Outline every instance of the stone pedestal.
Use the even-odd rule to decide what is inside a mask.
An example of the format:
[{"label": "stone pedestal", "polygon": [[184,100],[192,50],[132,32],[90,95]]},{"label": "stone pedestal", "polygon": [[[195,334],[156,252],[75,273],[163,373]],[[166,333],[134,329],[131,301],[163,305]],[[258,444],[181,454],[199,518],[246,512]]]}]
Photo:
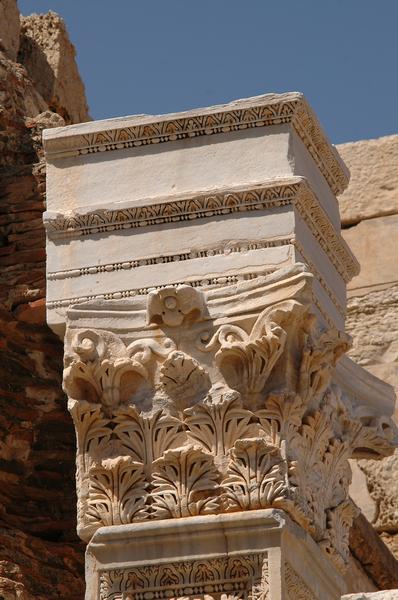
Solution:
[{"label": "stone pedestal", "polygon": [[178,598],[195,599],[249,599],[266,600],[314,599],[333,600],[341,596],[342,582],[310,536],[290,520],[283,511],[268,509],[230,514],[201,516],[174,520],[100,528],[88,545],[86,570],[89,593],[88,600],[142,600]]},{"label": "stone pedestal", "polygon": [[397,434],[390,418],[394,407],[393,390],[343,357],[351,342],[344,332],[345,284],[357,271],[357,263],[340,236],[336,194],[347,184],[345,169],[301,95],[266,96],[190,113],[87,124],[48,132],[45,143],[48,161],[48,322],[65,340],[64,386],[77,433],[78,534],[88,543],[87,598],[91,600],[204,597],[337,600],[346,589],[344,576],[349,560],[348,533],[357,510],[347,494],[351,476],[349,458],[379,458],[392,453]]}]

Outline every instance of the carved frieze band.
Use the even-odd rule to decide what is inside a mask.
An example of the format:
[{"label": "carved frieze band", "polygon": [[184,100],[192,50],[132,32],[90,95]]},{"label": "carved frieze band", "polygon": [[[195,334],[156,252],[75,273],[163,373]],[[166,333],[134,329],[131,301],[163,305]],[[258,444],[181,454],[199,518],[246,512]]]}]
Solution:
[{"label": "carved frieze band", "polygon": [[305,180],[298,179],[292,183],[277,184],[273,181],[265,186],[253,188],[242,191],[231,191],[200,195],[196,197],[151,205],[114,210],[103,209],[92,212],[69,217],[62,215],[53,218],[47,217],[45,222],[49,236],[53,238],[68,236],[81,236],[126,229],[133,227],[141,227],[228,214],[235,212],[267,210],[294,204],[298,212],[343,279],[347,282],[359,272],[359,265],[342,238],[336,231]]},{"label": "carved frieze band", "polygon": [[150,600],[155,598],[159,600],[180,599],[188,600],[202,598],[209,600],[233,599],[238,600],[268,600],[269,594],[267,552],[262,553],[238,554],[231,556],[221,556],[210,559],[200,559],[120,569],[104,570],[100,572],[99,595],[99,600]]},{"label": "carved frieze band", "polygon": [[[166,287],[166,285],[161,285],[142,288],[136,288],[112,292],[93,295],[48,301],[46,305],[48,309],[65,308],[75,304],[79,304],[83,302],[100,299],[111,300],[133,297],[137,295],[146,295],[155,290],[160,290]],[[194,288],[199,288],[217,285],[222,286],[236,283],[240,281],[245,281],[254,279],[259,276],[271,273],[276,269],[271,268],[262,270],[256,273],[247,273],[239,275],[227,274],[221,276],[188,281],[172,282],[172,285],[188,285]]]},{"label": "carved frieze band", "polygon": [[231,132],[256,127],[263,127],[291,123],[335,194],[341,193],[347,187],[348,179],[332,147],[328,141],[312,111],[301,94],[287,94],[278,98],[259,100],[257,105],[241,107],[237,104],[208,114],[182,114],[175,118],[167,119],[97,132],[46,139],[44,145],[48,160],[70,156],[74,156],[143,146],[214,134]]},{"label": "carved frieze band", "polygon": [[234,191],[207,193],[179,200],[172,200],[160,203],[114,210],[98,209],[92,212],[70,216],[60,214],[53,218],[46,218],[45,222],[49,235],[53,238],[57,237],[82,236],[125,229],[160,225],[229,214],[234,212],[257,211],[289,205],[298,192],[299,183],[288,184],[270,185],[243,191]]},{"label": "carved frieze band", "polygon": [[291,237],[279,238],[271,240],[252,241],[245,243],[241,242],[237,243],[232,242],[227,245],[213,247],[208,249],[196,250],[190,250],[183,253],[152,256],[150,257],[143,257],[121,262],[98,265],[87,266],[69,270],[52,272],[47,273],[47,279],[54,280],[72,278],[88,275],[94,275],[98,273],[135,269],[144,266],[156,264],[163,264],[173,262],[177,262],[220,255],[226,255],[260,249],[285,246],[293,243],[295,239]]},{"label": "carved frieze band", "polygon": [[312,591],[307,585],[302,578],[289,563],[285,562],[284,567],[284,581],[285,589],[287,593],[287,600],[319,600]]},{"label": "carved frieze band", "polygon": [[[66,271],[47,273],[48,280],[53,280],[97,274],[98,273],[132,269],[149,264],[157,264],[191,259],[200,257],[238,252],[262,248],[283,246],[292,244],[298,251],[309,268],[328,296],[340,315],[345,319],[345,309],[319,272],[313,262],[309,260],[302,246],[293,238],[287,238],[276,241],[256,242],[247,243],[244,247],[235,245],[231,247],[186,253],[178,255],[153,257],[149,259],[140,259],[106,265],[87,267]],[[45,302],[48,309],[64,308],[87,301],[102,299],[111,300],[132,297],[139,294],[146,295],[154,289],[160,289],[166,286],[151,286],[153,287],[122,290],[118,290],[114,292],[104,292],[100,294],[81,297],[65,298]],[[254,279],[258,276],[272,273],[278,266],[274,268],[262,269],[257,273],[249,273],[242,275],[226,275],[216,278],[179,282],[174,285],[186,284],[195,287],[206,287],[210,285],[228,285],[241,281]],[[333,324],[315,298],[314,302],[321,313],[329,324]]]}]

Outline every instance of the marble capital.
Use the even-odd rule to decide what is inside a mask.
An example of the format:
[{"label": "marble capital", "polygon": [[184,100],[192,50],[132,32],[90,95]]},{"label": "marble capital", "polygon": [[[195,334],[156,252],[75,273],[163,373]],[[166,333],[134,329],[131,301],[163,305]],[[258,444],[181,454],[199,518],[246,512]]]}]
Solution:
[{"label": "marble capital", "polygon": [[351,344],[344,328],[347,283],[358,271],[358,263],[341,236],[336,194],[347,186],[347,171],[301,94],[269,95],[175,115],[134,117],[52,130],[44,135],[48,169],[48,210],[44,217],[47,234],[48,323],[65,340],[64,386],[77,437],[78,534],[87,542],[87,600],[148,600],[166,598],[214,600],[337,600],[347,591],[345,573],[350,563],[349,530],[358,509],[349,497],[350,459],[363,458],[379,459],[392,453],[397,442],[392,389],[344,356]]},{"label": "marble capital", "polygon": [[69,310],[65,346],[64,386],[77,431],[78,451],[79,534],[88,542],[98,527],[272,508],[283,509],[312,536],[338,568],[344,570],[348,555],[348,531],[356,510],[347,494],[351,476],[348,459],[358,457],[380,457],[392,453],[396,432],[389,414],[394,409],[391,395],[382,411],[377,411],[345,373],[350,362],[335,372],[336,363],[349,347],[349,337],[335,328],[323,328],[311,311],[313,276],[300,264],[269,276],[204,293],[189,286],[167,287],[133,300],[82,304]]}]

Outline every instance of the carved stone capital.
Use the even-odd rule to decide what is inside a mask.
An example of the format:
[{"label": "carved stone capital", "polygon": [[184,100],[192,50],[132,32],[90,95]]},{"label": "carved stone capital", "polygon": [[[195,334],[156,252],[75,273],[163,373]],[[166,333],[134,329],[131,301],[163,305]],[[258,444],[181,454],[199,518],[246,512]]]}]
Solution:
[{"label": "carved stone capital", "polygon": [[[117,313],[117,303],[97,307],[97,328],[78,328],[71,319],[67,328],[64,382],[78,440],[77,467],[80,536],[87,541],[100,526],[280,507],[309,532],[339,568],[343,569],[348,557],[348,531],[356,511],[347,494],[351,476],[348,459],[359,455],[376,458],[392,453],[395,431],[387,416],[367,418],[365,408],[360,415],[344,389],[333,381],[335,364],[349,347],[349,337],[333,328],[323,329],[311,311],[311,275],[298,269],[267,278],[205,293],[188,286],[168,287],[131,302],[132,328],[101,328],[100,312],[108,324]],[[94,307],[79,308],[90,315]]]}]

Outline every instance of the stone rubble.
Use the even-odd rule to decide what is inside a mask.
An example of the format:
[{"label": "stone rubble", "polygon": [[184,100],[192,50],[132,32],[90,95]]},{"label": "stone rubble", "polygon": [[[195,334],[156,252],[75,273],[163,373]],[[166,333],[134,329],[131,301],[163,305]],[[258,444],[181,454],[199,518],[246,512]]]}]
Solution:
[{"label": "stone rubble", "polygon": [[85,96],[84,87],[77,66],[75,56],[75,49],[69,38],[64,22],[56,13],[50,11],[46,14],[25,16],[21,17],[21,41],[18,58],[24,65],[36,88],[48,105],[51,110],[61,115],[67,124],[79,123],[89,120],[88,108]]}]

